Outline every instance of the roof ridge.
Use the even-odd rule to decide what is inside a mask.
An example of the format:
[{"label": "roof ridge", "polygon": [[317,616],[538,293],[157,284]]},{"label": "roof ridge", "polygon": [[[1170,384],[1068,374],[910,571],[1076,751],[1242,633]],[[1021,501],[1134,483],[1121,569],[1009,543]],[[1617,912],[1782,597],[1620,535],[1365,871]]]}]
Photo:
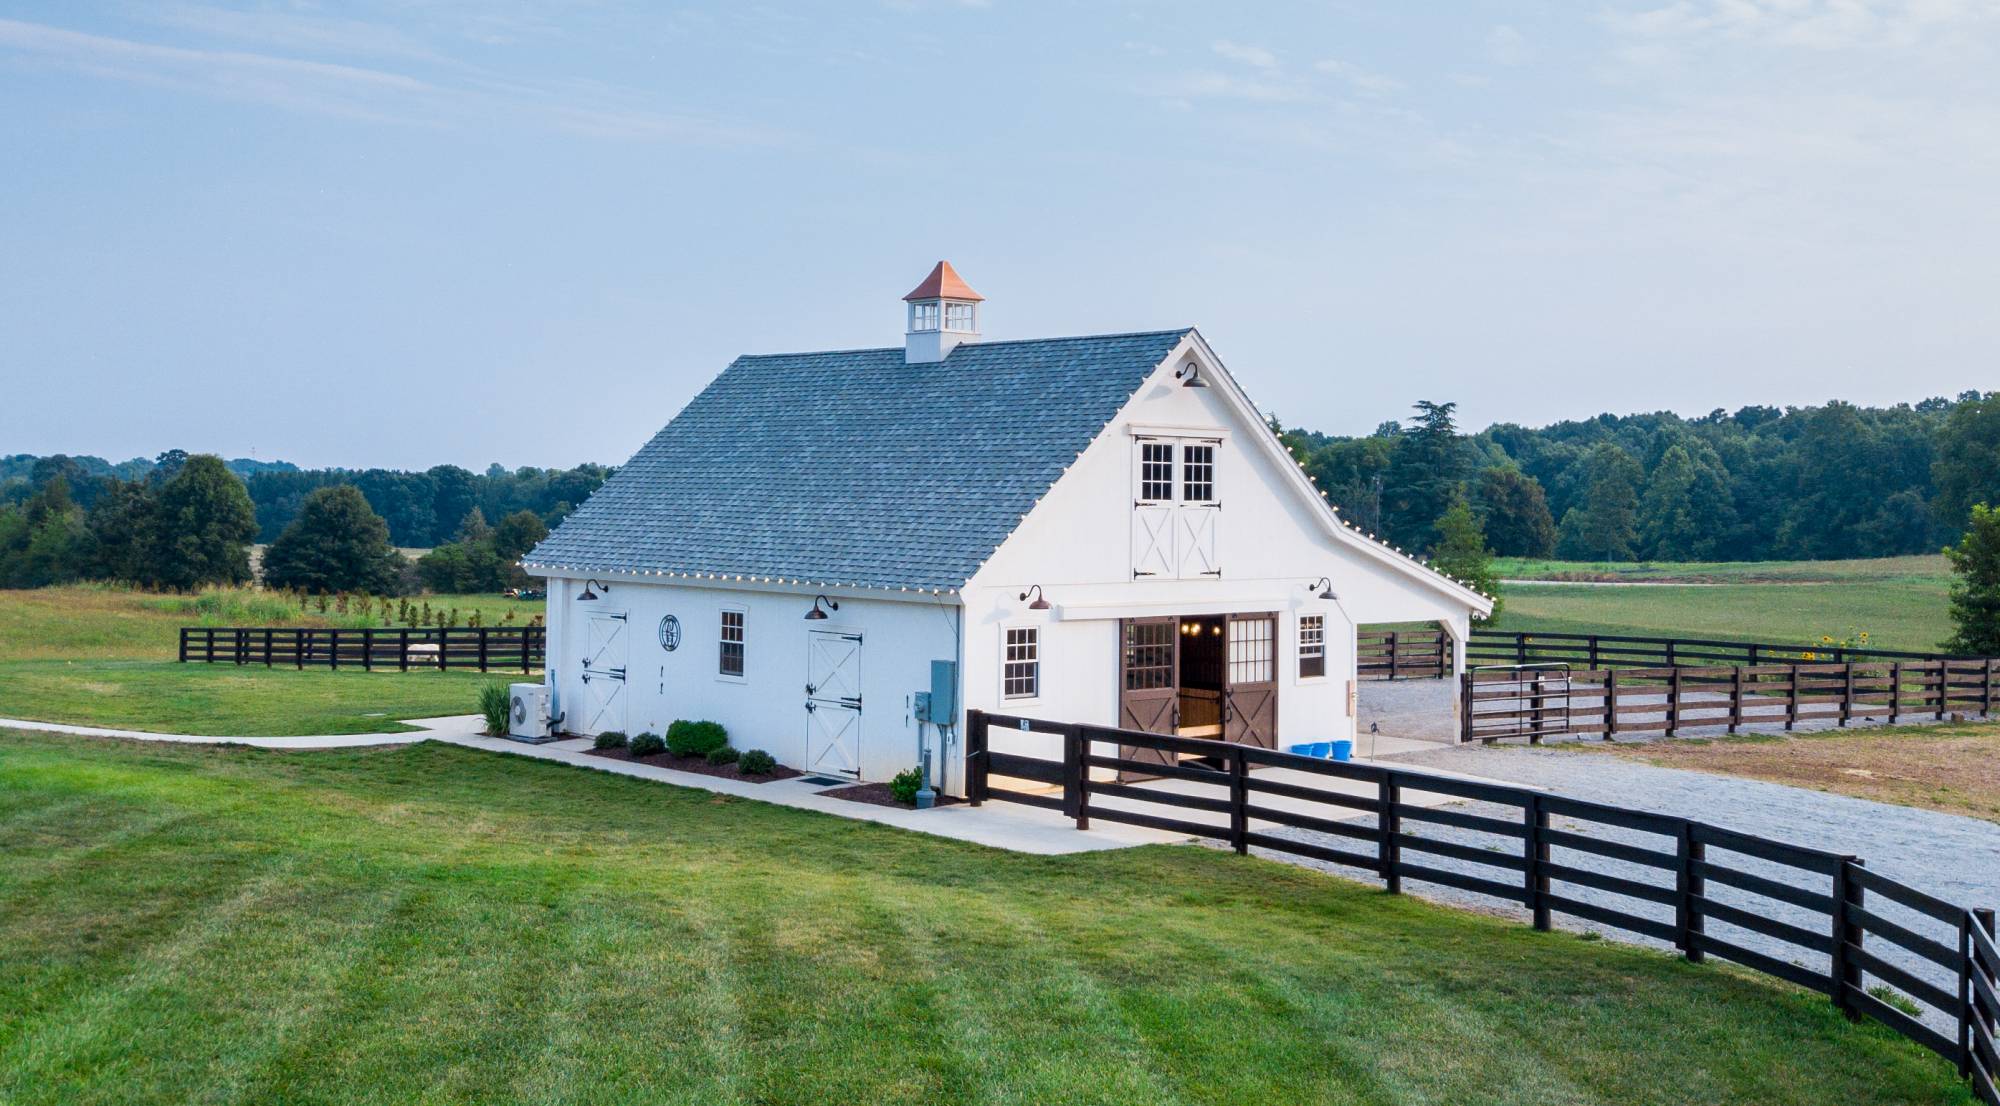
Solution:
[{"label": "roof ridge", "polygon": [[[1084,334],[998,340],[984,340],[963,343],[959,348],[973,348],[1042,343],[1184,335],[1197,329],[1193,325],[1149,330],[1092,334]],[[905,347],[892,346],[843,349],[810,350],[770,353],[747,353],[738,355],[737,361],[762,359],[873,353],[902,352]]]}]

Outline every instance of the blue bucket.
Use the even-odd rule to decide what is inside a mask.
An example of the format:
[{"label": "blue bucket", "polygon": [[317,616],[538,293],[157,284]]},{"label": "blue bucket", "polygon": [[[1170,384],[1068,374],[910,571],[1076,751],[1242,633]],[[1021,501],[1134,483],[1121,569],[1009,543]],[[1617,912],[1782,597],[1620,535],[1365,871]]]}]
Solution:
[{"label": "blue bucket", "polygon": [[1332,743],[1328,742],[1314,742],[1310,748],[1311,750],[1309,755],[1319,758],[1325,758],[1330,756],[1332,752]]},{"label": "blue bucket", "polygon": [[1343,739],[1331,742],[1331,759],[1338,761],[1347,761],[1352,758],[1353,750],[1353,741]]},{"label": "blue bucket", "polygon": [[1301,756],[1314,756],[1313,747],[1312,743],[1299,743],[1288,746],[1288,750],[1291,754]]}]

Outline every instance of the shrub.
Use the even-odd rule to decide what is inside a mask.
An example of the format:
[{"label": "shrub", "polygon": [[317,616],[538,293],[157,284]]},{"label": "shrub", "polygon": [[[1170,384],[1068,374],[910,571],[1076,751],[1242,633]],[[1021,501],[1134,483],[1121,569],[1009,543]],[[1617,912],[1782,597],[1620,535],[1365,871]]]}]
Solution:
[{"label": "shrub", "polygon": [[889,787],[892,799],[906,805],[915,805],[918,791],[922,789],[923,777],[920,769],[912,768],[899,773],[890,780]]},{"label": "shrub", "polygon": [[499,736],[507,733],[511,706],[508,685],[497,683],[489,683],[481,687],[479,694],[479,707],[485,721],[485,734]]},{"label": "shrub", "polygon": [[726,745],[708,753],[706,759],[709,764],[718,766],[736,763],[741,755],[739,751]]},{"label": "shrub", "polygon": [[601,750],[626,747],[627,741],[627,735],[621,731],[603,731],[594,738],[594,748]]},{"label": "shrub", "polygon": [[628,748],[631,755],[635,758],[656,755],[666,750],[666,744],[659,735],[647,731],[630,737]]},{"label": "shrub", "polygon": [[728,742],[726,729],[719,723],[710,721],[677,720],[670,725],[666,737],[666,747],[677,757],[706,756],[716,750],[727,746]]},{"label": "shrub", "polygon": [[774,757],[764,750],[754,749],[743,752],[738,763],[739,771],[746,775],[764,775],[774,771],[777,765]]}]

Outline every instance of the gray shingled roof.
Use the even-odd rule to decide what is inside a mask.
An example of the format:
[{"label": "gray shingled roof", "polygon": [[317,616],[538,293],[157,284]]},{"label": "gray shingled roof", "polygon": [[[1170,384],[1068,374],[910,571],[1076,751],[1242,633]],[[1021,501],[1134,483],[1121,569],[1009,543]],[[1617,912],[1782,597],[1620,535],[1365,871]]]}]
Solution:
[{"label": "gray shingled roof", "polygon": [[969,579],[1190,330],[967,344],[935,364],[906,364],[903,348],[740,357],[526,558],[529,565],[590,571],[712,573],[894,588],[957,589]]}]

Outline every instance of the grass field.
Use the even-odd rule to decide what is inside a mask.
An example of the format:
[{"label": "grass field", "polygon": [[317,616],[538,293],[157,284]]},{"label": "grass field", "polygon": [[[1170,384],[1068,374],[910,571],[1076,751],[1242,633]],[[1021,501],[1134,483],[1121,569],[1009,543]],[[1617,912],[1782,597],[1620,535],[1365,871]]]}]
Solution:
[{"label": "grass field", "polygon": [[[238,589],[192,596],[167,596],[101,586],[76,586],[25,591],[0,591],[0,717],[198,734],[252,736],[399,731],[394,719],[470,713],[480,684],[508,678],[506,674],[270,670],[229,665],[183,665],[175,662],[177,627],[184,625],[362,626],[381,623],[356,615],[305,611],[279,597]],[[433,596],[428,602],[469,615],[475,608],[489,624],[500,625],[509,612],[517,625],[542,612],[542,604],[487,596]]]},{"label": "grass field", "polygon": [[1859,561],[1624,565],[1506,559],[1498,563],[1500,577],[1513,580],[1615,581],[1638,586],[1605,586],[1601,583],[1502,585],[1506,608],[1493,629],[1733,639],[1805,645],[1828,637],[1851,640],[1864,631],[1875,648],[1920,652],[1933,650],[1952,632],[1946,608],[1951,576],[1942,557],[1901,557]]},{"label": "grass field", "polygon": [[1808,734],[1744,736],[1595,746],[1591,748],[1660,765],[1752,778],[2000,822],[2000,727],[1988,722],[1913,728],[1839,730]]},{"label": "grass field", "polygon": [[1439,907],[1300,869],[1202,848],[1164,846],[1061,858],[1025,856],[614,776],[440,745],[291,754],[0,734],[0,1101],[19,1104],[192,1102],[1151,1103],[1811,1104],[1970,1103],[1947,1064],[1875,1025],[1846,1022],[1823,998],[1732,970]]}]

